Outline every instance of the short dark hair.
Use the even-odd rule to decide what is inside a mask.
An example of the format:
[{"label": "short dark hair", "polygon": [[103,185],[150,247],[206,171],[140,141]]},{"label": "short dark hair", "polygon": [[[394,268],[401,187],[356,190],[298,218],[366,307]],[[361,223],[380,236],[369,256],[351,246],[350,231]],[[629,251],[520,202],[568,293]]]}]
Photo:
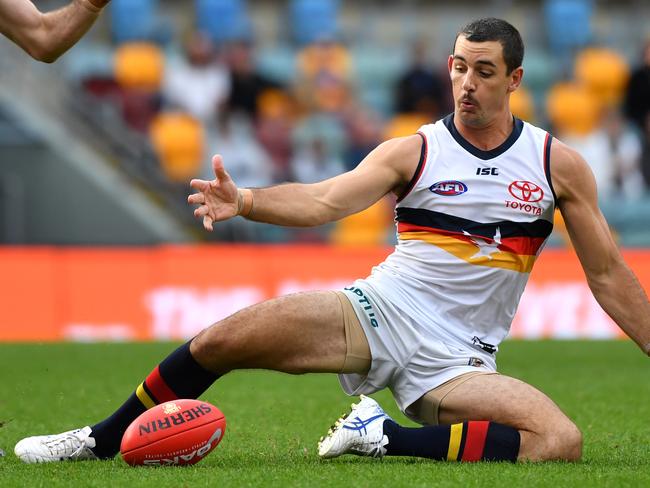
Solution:
[{"label": "short dark hair", "polygon": [[476,42],[497,41],[502,45],[503,55],[507,68],[508,75],[515,69],[522,65],[524,53],[524,45],[519,31],[512,25],[504,20],[496,18],[482,18],[471,22],[467,24],[457,33],[454,45],[454,50],[456,41],[461,35],[471,42]]}]

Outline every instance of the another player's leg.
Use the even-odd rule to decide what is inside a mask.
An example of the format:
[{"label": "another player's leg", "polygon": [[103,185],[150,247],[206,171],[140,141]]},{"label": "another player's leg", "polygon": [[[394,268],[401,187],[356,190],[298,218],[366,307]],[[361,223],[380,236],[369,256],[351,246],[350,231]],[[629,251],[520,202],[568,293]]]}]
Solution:
[{"label": "another player's leg", "polygon": [[221,375],[238,368],[263,368],[292,373],[315,372],[342,372],[346,357],[346,344],[342,305],[334,292],[312,292],[277,298],[245,309],[202,331],[197,337],[177,349],[158,365],[119,409],[106,419],[95,425],[53,436],[41,436],[24,439],[15,446],[16,455],[26,462],[45,462],[69,459],[112,458],[119,450],[122,435],[132,420],[147,409],[159,403],[179,398],[197,398]]}]

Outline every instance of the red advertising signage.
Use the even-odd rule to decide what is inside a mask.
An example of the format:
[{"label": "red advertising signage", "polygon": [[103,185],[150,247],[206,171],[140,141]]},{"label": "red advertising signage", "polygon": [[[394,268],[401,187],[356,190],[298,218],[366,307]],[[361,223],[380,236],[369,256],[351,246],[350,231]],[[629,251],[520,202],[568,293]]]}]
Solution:
[{"label": "red advertising signage", "polygon": [[[391,252],[390,248],[380,247],[360,248],[298,245],[262,246],[207,245],[203,246],[165,246],[149,248],[108,248],[0,247],[0,341],[45,341],[150,340],[187,339],[212,323],[246,306],[271,297],[297,291],[320,289],[340,289],[357,278],[367,276],[372,268]],[[511,336],[519,338],[610,338],[623,335],[606,315],[592,297],[577,259],[572,251],[546,249],[536,264],[512,327]],[[646,289],[650,289],[650,250],[627,250],[623,255]]]}]

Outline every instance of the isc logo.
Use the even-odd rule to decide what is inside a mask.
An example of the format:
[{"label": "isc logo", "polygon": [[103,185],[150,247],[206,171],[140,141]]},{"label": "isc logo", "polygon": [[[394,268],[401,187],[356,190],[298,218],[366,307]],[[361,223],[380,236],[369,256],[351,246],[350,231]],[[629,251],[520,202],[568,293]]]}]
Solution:
[{"label": "isc logo", "polygon": [[496,167],[492,167],[482,168],[480,167],[476,169],[476,175],[483,176],[487,176],[491,175],[494,176],[498,176],[499,174],[499,169]]},{"label": "isc logo", "polygon": [[455,180],[447,180],[434,183],[433,185],[429,187],[430,191],[439,195],[446,196],[455,196],[460,195],[468,191],[468,187],[463,182]]}]

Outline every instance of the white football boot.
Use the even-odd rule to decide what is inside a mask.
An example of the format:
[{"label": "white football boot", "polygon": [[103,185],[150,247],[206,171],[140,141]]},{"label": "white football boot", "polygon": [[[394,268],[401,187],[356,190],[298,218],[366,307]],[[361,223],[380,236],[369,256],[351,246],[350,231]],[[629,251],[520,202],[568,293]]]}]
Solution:
[{"label": "white football boot", "polygon": [[88,426],[83,428],[69,431],[56,435],[34,436],[23,439],[16,444],[14,451],[17,457],[26,463],[41,463],[62,461],[93,460],[99,459],[91,450],[96,444],[95,439],[90,436],[91,428]]},{"label": "white football boot", "polygon": [[385,455],[388,442],[388,437],[384,435],[383,426],[384,421],[391,418],[383,410],[376,401],[369,397],[362,395],[359,404],[352,404],[350,413],[339,418],[329,431],[327,435],[321,438],[318,444],[318,453],[321,458],[333,458],[345,454],[352,454],[380,458]]}]

